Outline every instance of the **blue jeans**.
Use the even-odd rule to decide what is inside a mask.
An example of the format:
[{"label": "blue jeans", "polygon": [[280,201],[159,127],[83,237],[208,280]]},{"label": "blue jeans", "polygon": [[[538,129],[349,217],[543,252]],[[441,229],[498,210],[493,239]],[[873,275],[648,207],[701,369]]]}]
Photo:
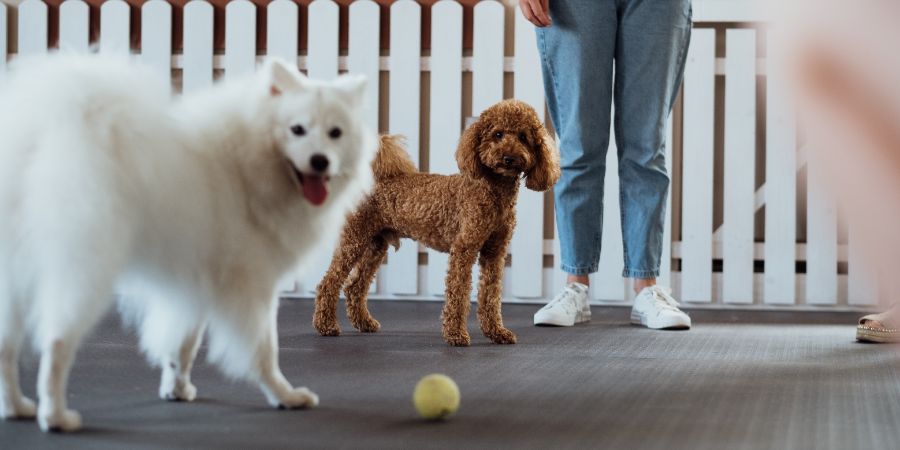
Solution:
[{"label": "blue jeans", "polygon": [[556,217],[562,256],[561,269],[570,274],[581,275],[596,272],[600,255],[606,158],[610,135],[611,103],[615,99],[615,134],[618,151],[621,213],[624,253],[624,277],[647,279],[658,277],[659,271],[665,213],[670,180],[665,165],[666,124],[682,78],[691,29],[691,0],[550,0],[552,27],[537,29],[537,41],[542,60],[545,90],[552,121],[560,138],[562,176],[555,188]]}]

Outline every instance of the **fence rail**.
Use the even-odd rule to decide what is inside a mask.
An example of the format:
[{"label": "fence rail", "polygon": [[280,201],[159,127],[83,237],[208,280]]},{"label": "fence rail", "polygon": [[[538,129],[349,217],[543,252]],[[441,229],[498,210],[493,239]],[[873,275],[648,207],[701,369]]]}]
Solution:
[{"label": "fence rail", "polygon": [[[765,13],[748,0],[694,0],[695,29],[690,46],[682,95],[669,126],[668,161],[674,180],[666,229],[662,282],[673,285],[676,295],[690,304],[746,308],[785,307],[872,308],[879,298],[853,245],[853,229],[846,238],[819,166],[797,143],[796,123],[782,69],[764,56],[778,53],[778,31],[764,27]],[[343,12],[333,0],[313,0],[302,15],[301,5],[289,0],[275,0],[261,7],[247,0],[230,1],[225,7],[224,53],[215,49],[215,8],[204,0],[187,1],[179,18],[168,1],[150,0],[141,5],[139,40],[131,23],[132,6],[122,0],[108,0],[100,6],[98,42],[90,42],[91,16],[89,5],[80,0],[65,0],[53,22],[47,4],[40,0],[25,0],[17,5],[14,38],[7,16],[12,6],[0,5],[0,80],[11,57],[48,51],[50,30],[58,29],[59,46],[84,52],[94,44],[103,52],[130,53],[173,79],[175,88],[188,92],[210,85],[217,76],[234,77],[252,70],[264,56],[257,51],[257,15],[265,7],[265,53],[293,60],[312,77],[329,79],[344,71],[366,74],[377,85],[369,91],[368,122],[377,129],[407,135],[413,159],[435,173],[456,172],[453,152],[465,120],[508,95],[532,104],[543,115],[545,110],[539,62],[533,29],[511,5],[489,0],[478,2],[473,10],[471,55],[463,47],[464,11],[457,1],[443,0],[426,7],[412,0],[400,0],[390,4],[389,50],[379,48],[383,10],[372,0],[357,0]],[[562,275],[551,267],[560,249],[544,219],[551,213],[547,196],[523,190],[518,206],[519,224],[511,246],[504,291],[509,300],[542,301],[562,286]],[[442,293],[447,256],[407,243],[390,255],[373,288],[373,297],[436,298]],[[605,220],[600,272],[593,278],[593,299],[600,303],[628,301],[629,295],[621,278],[622,250],[620,223]],[[618,217],[616,152],[611,148],[607,174],[606,205],[608,217]],[[326,267],[331,254],[322,254],[307,276],[290,288],[289,295],[306,296]],[[430,48],[423,52],[421,41],[423,8],[430,8]],[[182,30],[181,53],[172,53],[174,29]],[[300,34],[306,32],[308,51],[299,49]],[[346,49],[341,48],[341,32],[347,34]],[[7,50],[13,40],[18,43],[15,54]]]}]

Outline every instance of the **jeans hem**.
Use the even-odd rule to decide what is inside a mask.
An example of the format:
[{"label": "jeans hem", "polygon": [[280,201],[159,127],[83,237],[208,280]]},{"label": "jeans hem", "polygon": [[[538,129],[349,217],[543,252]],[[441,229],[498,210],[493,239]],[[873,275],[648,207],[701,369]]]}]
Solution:
[{"label": "jeans hem", "polygon": [[626,278],[645,279],[655,278],[659,277],[659,270],[642,270],[628,269],[624,269],[622,275],[622,276]]},{"label": "jeans hem", "polygon": [[570,275],[586,275],[594,273],[598,270],[597,266],[583,267],[579,267],[569,266],[562,263],[561,268],[564,272]]}]

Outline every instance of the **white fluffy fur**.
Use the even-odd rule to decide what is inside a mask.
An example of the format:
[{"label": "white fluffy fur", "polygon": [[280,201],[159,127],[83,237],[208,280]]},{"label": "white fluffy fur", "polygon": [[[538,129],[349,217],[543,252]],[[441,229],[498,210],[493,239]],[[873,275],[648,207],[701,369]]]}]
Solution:
[{"label": "white fluffy fur", "polygon": [[[151,69],[104,57],[55,54],[20,63],[0,90],[0,409],[2,417],[35,417],[43,429],[70,431],[80,428],[79,414],[66,408],[66,381],[71,363],[80,341],[114,301],[113,291],[128,293],[125,307],[138,321],[142,347],[152,361],[163,368],[160,395],[167,399],[192,400],[197,393],[190,381],[190,368],[203,334],[209,334],[211,358],[229,375],[257,382],[271,405],[291,408],[314,406],[319,399],[307,389],[291,387],[278,367],[276,282],[339,231],[347,214],[373,184],[370,166],[376,147],[375,133],[364,126],[361,115],[364,81],[346,76],[329,83],[312,82],[282,62],[270,61],[253,77],[218,84],[205,91],[173,99],[166,84]],[[314,206],[305,199],[288,161],[300,172],[308,173],[310,157],[317,152],[329,158],[329,194],[323,206]],[[38,380],[39,407],[21,394],[17,377],[19,350],[29,331],[41,356]],[[290,128],[301,123],[308,133],[296,137]],[[328,136],[333,126],[344,131],[338,139]]]}]

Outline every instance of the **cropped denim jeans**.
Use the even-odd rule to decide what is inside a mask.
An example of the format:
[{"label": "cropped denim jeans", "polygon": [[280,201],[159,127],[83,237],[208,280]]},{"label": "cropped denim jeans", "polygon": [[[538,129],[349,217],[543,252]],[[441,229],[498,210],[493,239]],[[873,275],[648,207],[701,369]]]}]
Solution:
[{"label": "cropped denim jeans", "polygon": [[624,249],[624,277],[647,279],[658,277],[659,271],[665,212],[670,181],[665,164],[666,123],[682,79],[691,29],[691,0],[550,0],[551,27],[537,29],[537,41],[542,60],[545,90],[552,121],[560,138],[562,176],[555,188],[555,205],[562,260],[560,269],[574,276],[597,272],[600,254],[603,213],[604,181],[611,125],[611,104],[615,102],[615,137],[618,150],[621,218]]}]

